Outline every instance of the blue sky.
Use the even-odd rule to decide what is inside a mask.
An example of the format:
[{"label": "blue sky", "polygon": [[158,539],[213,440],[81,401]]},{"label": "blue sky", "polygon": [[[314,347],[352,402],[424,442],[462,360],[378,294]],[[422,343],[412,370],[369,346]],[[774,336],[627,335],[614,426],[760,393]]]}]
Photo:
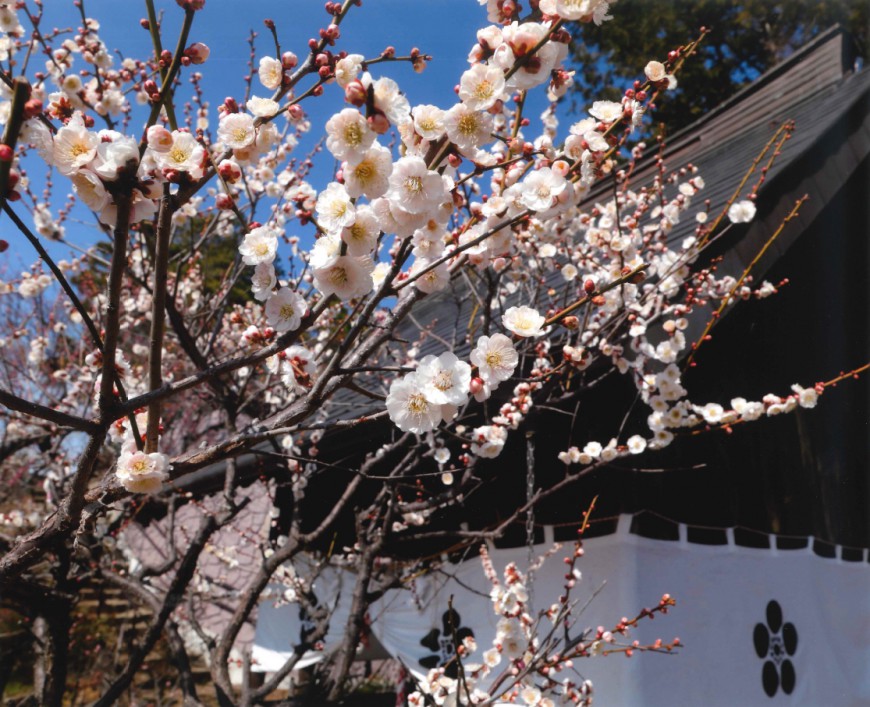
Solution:
[{"label": "blue sky", "polygon": [[[373,74],[394,77],[412,104],[431,103],[447,108],[457,101],[453,88],[468,65],[466,56],[474,41],[477,28],[487,25],[485,9],[473,0],[364,0],[362,6],[353,8],[342,26],[342,35],[335,48],[375,58],[390,44],[403,56],[414,46],[434,57],[424,73],[416,75],[407,63],[389,63],[373,67]],[[204,93],[211,104],[210,116],[213,130],[217,123],[217,106],[226,96],[243,97],[246,68],[249,57],[248,35],[251,29],[257,32],[257,57],[274,53],[273,41],[262,20],[269,17],[276,22],[282,50],[293,50],[302,58],[308,52],[307,41],[329,22],[321,0],[207,0],[205,9],[197,13],[189,41],[205,42],[211,49],[210,59],[202,67]],[[151,50],[150,34],[139,26],[139,20],[147,14],[142,0],[84,0],[87,15],[101,22],[100,35],[110,49],[118,48],[124,56],[146,57]],[[341,89],[333,84],[320,99],[309,99],[303,104],[313,123],[312,140],[321,136],[328,116],[345,106]],[[42,28],[77,28],[81,20],[70,0],[49,0]],[[183,13],[173,0],[156,0],[157,12],[164,11],[163,47],[174,49]],[[16,247],[0,258],[16,273],[20,265],[28,265],[36,259],[31,247],[4,227],[1,232]],[[543,88],[534,91],[525,114],[533,120],[532,136],[537,118],[547,105]],[[74,242],[89,244],[100,234],[72,223],[67,221],[67,237]],[[334,167],[328,155],[322,155],[322,166],[311,175],[315,188],[323,188]],[[63,203],[65,195],[71,190],[67,179],[56,175],[53,210]],[[50,253],[57,258],[69,257],[68,248],[51,243]],[[131,134],[138,135],[144,116],[140,108],[131,125]],[[270,94],[254,78],[254,93],[264,96]],[[42,166],[31,171],[34,184],[41,182]],[[299,154],[307,147],[303,142]]]}]

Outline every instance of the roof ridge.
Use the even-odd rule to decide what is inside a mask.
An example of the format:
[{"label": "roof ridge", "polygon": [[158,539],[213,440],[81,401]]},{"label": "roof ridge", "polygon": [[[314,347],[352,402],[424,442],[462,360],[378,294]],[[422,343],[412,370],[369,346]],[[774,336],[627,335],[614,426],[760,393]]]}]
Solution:
[{"label": "roof ridge", "polygon": [[771,84],[774,80],[799,64],[807,57],[817,52],[821,46],[834,39],[843,37],[846,33],[845,29],[839,24],[835,24],[796,50],[790,55],[763,73],[740,90],[693,122],[677,131],[669,139],[669,144],[676,145],[684,137],[697,131],[700,126],[713,120],[725,113],[751,96],[760,92]]}]

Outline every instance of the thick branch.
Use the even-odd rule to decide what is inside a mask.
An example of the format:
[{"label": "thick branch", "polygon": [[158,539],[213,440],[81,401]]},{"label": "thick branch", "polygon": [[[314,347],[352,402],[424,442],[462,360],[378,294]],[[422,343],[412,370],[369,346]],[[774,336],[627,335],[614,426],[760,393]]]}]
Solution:
[{"label": "thick branch", "polygon": [[7,391],[0,389],[0,404],[14,411],[51,422],[61,426],[92,433],[97,429],[97,424],[92,421],[72,415],[20,398]]}]

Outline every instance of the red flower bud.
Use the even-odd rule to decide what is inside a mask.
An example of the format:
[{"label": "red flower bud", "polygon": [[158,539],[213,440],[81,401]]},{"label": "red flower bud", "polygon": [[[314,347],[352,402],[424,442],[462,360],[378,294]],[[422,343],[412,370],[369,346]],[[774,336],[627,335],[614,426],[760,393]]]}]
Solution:
[{"label": "red flower bud", "polygon": [[0,144],[0,161],[5,163],[12,162],[14,156],[14,152],[12,148],[8,145],[4,144]]}]

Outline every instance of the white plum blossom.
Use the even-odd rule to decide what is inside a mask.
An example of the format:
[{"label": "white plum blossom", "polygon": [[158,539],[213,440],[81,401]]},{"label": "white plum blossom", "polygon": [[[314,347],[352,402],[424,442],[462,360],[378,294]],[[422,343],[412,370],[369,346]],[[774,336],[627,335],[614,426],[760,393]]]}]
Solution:
[{"label": "white plum blossom", "polygon": [[501,97],[505,89],[504,72],[499,67],[480,64],[476,64],[463,73],[460,81],[459,98],[470,110],[487,110]]},{"label": "white plum blossom", "polygon": [[334,74],[336,82],[343,88],[356,79],[362,70],[362,63],[365,56],[358,54],[348,54],[336,62]]},{"label": "white plum blossom", "polygon": [[355,217],[355,208],[347,191],[344,186],[336,182],[330,182],[326,189],[322,191],[317,200],[316,207],[318,222],[327,232],[336,233],[353,224]]},{"label": "white plum blossom", "polygon": [[566,20],[593,21],[597,26],[613,18],[608,13],[610,3],[614,0],[541,0],[540,5],[541,11],[549,15],[556,15]]},{"label": "white plum blossom", "polygon": [[253,116],[263,118],[271,117],[277,114],[279,110],[279,104],[274,100],[267,98],[253,96],[247,100],[245,107]]},{"label": "white plum blossom", "polygon": [[[139,163],[138,144],[134,138],[110,131],[103,131],[100,136],[102,140],[97,149],[97,156],[92,165],[93,170],[105,181],[116,181],[122,172],[134,173]],[[110,132],[114,135],[105,134]]]},{"label": "white plum blossom", "polygon": [[390,188],[386,197],[402,209],[412,214],[426,214],[448,198],[441,175],[428,169],[424,160],[414,156],[407,156],[397,161],[389,178]]},{"label": "white plum blossom", "polygon": [[255,134],[254,119],[252,115],[244,113],[228,113],[221,118],[218,128],[218,136],[225,146],[233,150],[246,148],[254,142],[256,136]]},{"label": "white plum blossom", "polygon": [[504,314],[501,321],[508,330],[521,337],[534,337],[542,335],[544,332],[543,328],[546,320],[539,312],[527,306],[510,307]]},{"label": "white plum blossom", "polygon": [[285,350],[280,362],[279,370],[281,377],[282,383],[295,393],[300,394],[305,392],[310,385],[316,372],[316,367],[312,353],[303,346],[294,345]]},{"label": "white plum blossom", "polygon": [[331,233],[318,238],[309,254],[309,263],[313,269],[321,269],[333,265],[341,255],[342,239],[338,233]]},{"label": "white plum blossom", "polygon": [[390,150],[375,142],[368,151],[357,161],[349,161],[344,164],[343,171],[346,190],[350,197],[357,198],[364,195],[371,199],[383,196],[389,188],[389,180],[393,167],[392,156]]},{"label": "white plum blossom", "polygon": [[430,293],[440,291],[448,287],[450,280],[450,274],[448,264],[445,262],[440,263],[434,267],[428,259],[422,258],[418,258],[412,267],[410,273],[411,278],[417,276],[414,282],[415,287],[423,292]]},{"label": "white plum blossom", "polygon": [[647,443],[643,437],[639,435],[634,435],[627,440],[627,445],[628,451],[632,454],[640,454],[646,449]]},{"label": "white plum blossom", "polygon": [[258,265],[262,263],[270,263],[274,261],[276,255],[278,243],[278,233],[267,226],[260,226],[252,230],[245,235],[243,242],[239,247],[239,251],[243,258],[243,262],[248,265]]},{"label": "white plum blossom", "polygon": [[496,425],[484,425],[473,430],[471,437],[472,441],[471,448],[472,453],[478,456],[486,458],[496,458],[501,452],[507,439],[508,434],[506,428]]},{"label": "white plum blossom", "polygon": [[[407,99],[399,90],[398,84],[393,80],[387,77],[382,77],[373,82],[373,90],[375,107],[383,112],[391,123],[395,125],[401,125],[411,120],[410,111],[410,105]],[[368,77],[369,83],[372,78]]]},{"label": "white plum blossom", "polygon": [[203,161],[205,157],[205,150],[191,133],[174,131],[172,135],[173,140],[170,149],[164,152],[155,153],[155,159],[158,165],[165,170],[172,170],[189,173],[192,178],[197,179],[203,177]]},{"label": "white plum blossom", "polygon": [[277,89],[281,84],[283,79],[283,66],[281,62],[273,57],[266,56],[261,58],[259,62],[258,75],[260,81],[263,86],[268,89],[273,90]]},{"label": "white plum blossom", "polygon": [[[354,256],[361,256],[370,254],[376,248],[380,231],[377,219],[369,206],[364,206],[357,207],[355,222],[351,225],[341,230],[340,238],[347,246],[347,254]],[[318,242],[325,239],[319,238]]]},{"label": "white plum blossom", "polygon": [[373,265],[370,257],[356,257],[347,255],[338,257],[334,263],[324,268],[315,269],[313,273],[315,285],[325,296],[333,294],[343,301],[362,296],[372,290],[372,275]]},{"label": "white plum blossom", "polygon": [[490,336],[482,336],[478,339],[476,347],[470,352],[470,362],[478,368],[478,375],[486,382],[494,387],[506,380],[514,373],[520,358],[510,338],[499,332]]},{"label": "white plum blossom", "polygon": [[808,388],[804,388],[797,384],[793,384],[792,389],[797,395],[799,406],[805,408],[815,408],[818,401],[819,393],[817,389],[813,387]]},{"label": "white plum blossom", "polygon": [[484,145],[492,140],[491,134],[493,130],[493,120],[490,114],[475,110],[463,103],[457,103],[444,114],[444,125],[449,139],[461,149],[468,150]]},{"label": "white plum blossom", "polygon": [[363,158],[376,139],[376,133],[371,130],[365,117],[358,110],[347,108],[331,117],[326,124],[327,139],[326,144],[327,149],[339,160],[357,161]]},{"label": "white plum blossom", "polygon": [[589,110],[589,114],[603,123],[611,123],[620,119],[623,115],[624,110],[621,103],[610,101],[596,101]]},{"label": "white plum blossom", "polygon": [[302,319],[308,307],[303,297],[289,288],[281,288],[266,301],[265,308],[266,316],[270,326],[278,332],[293,331],[299,328]]},{"label": "white plum blossom", "polygon": [[471,367],[451,352],[446,352],[437,357],[433,355],[426,356],[420,361],[416,373],[418,385],[428,400],[435,405],[448,405],[460,406],[466,403],[469,397],[469,386],[471,378]]},{"label": "white plum blossom", "polygon": [[145,493],[152,494],[158,492],[162,487],[163,482],[168,476],[168,458],[165,454],[157,453],[146,453],[138,451],[122,452],[118,460],[115,472],[116,476],[125,489],[133,493]]},{"label": "white plum blossom", "polygon": [[556,203],[558,198],[570,185],[564,177],[549,167],[545,167],[531,173],[522,183],[521,200],[524,206],[534,211],[543,212],[553,207]]},{"label": "white plum blossom", "polygon": [[443,110],[433,105],[424,104],[415,106],[412,110],[414,128],[417,133],[426,140],[433,141],[438,139],[444,135],[446,131],[444,120],[445,114]]},{"label": "white plum blossom", "polygon": [[72,183],[74,192],[83,203],[91,210],[97,212],[101,211],[110,201],[110,197],[101,179],[93,172],[87,169],[82,169],[71,176]]},{"label": "white plum blossom", "polygon": [[252,293],[257,301],[262,301],[268,300],[272,293],[273,289],[277,284],[277,279],[274,266],[271,263],[263,262],[256,265],[255,270],[252,276]]},{"label": "white plum blossom", "polygon": [[655,61],[649,61],[643,70],[647,78],[652,82],[658,82],[664,80],[667,76],[666,68],[661,62]]},{"label": "white plum blossom", "polygon": [[85,126],[81,114],[77,112],[64,127],[60,128],[55,135],[53,141],[52,162],[61,174],[70,175],[91,162],[96,156],[100,140],[98,134],[89,132]]},{"label": "white plum blossom", "polygon": [[743,200],[730,205],[728,212],[728,218],[733,223],[749,223],[754,219],[756,212],[755,204],[749,200]]},{"label": "white plum blossom", "polygon": [[408,373],[403,378],[394,380],[391,385],[386,400],[386,405],[390,418],[397,427],[404,431],[419,434],[427,432],[435,428],[441,420],[441,413],[440,406],[429,401],[423,391],[415,373]]},{"label": "white plum blossom", "polygon": [[173,142],[173,136],[171,132],[161,125],[151,125],[147,131],[147,142],[148,146],[152,151],[162,153],[167,152],[172,148]]}]

